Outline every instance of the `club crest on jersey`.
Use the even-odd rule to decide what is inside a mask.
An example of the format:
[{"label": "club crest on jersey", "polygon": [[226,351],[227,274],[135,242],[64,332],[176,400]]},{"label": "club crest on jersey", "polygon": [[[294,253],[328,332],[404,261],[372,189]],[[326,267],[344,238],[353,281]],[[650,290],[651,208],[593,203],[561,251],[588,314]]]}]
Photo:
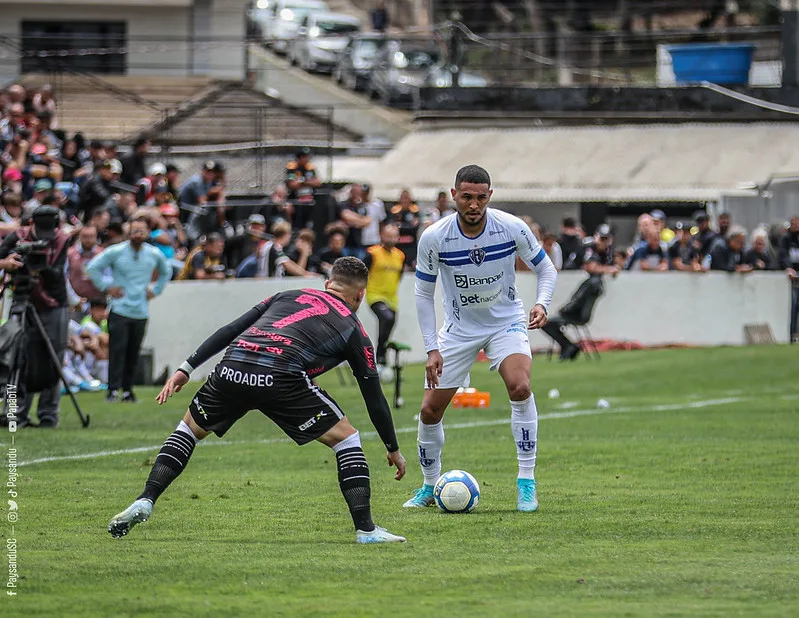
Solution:
[{"label": "club crest on jersey", "polygon": [[468,255],[470,261],[477,266],[480,266],[484,262],[486,255],[485,250],[481,248],[475,248],[470,251]]}]

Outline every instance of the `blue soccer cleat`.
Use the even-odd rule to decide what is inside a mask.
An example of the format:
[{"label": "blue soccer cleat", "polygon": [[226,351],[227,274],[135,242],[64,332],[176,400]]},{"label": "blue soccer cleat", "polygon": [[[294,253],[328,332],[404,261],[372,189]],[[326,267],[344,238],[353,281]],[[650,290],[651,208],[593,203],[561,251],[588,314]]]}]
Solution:
[{"label": "blue soccer cleat", "polygon": [[533,512],[537,511],[539,506],[536,494],[536,484],[534,479],[517,479],[517,490],[518,494],[517,505],[517,510],[523,512]]},{"label": "blue soccer cleat", "polygon": [[406,542],[406,538],[404,537],[392,534],[383,528],[376,526],[374,530],[369,532],[357,531],[356,538],[357,542],[361,544],[382,543],[389,543]]},{"label": "blue soccer cleat", "polygon": [[434,506],[435,502],[433,492],[435,488],[431,485],[424,484],[420,489],[418,489],[413,497],[404,503],[403,508],[421,508]]},{"label": "blue soccer cleat", "polygon": [[120,538],[128,534],[131,528],[137,524],[145,522],[150,518],[153,508],[153,504],[150,500],[144,499],[138,499],[124,511],[116,515],[111,521],[108,526],[108,532],[115,538]]}]

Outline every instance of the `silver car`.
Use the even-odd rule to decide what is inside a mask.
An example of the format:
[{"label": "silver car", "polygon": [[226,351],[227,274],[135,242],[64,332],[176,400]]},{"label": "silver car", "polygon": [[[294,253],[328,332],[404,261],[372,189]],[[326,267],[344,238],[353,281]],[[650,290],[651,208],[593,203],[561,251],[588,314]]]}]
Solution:
[{"label": "silver car", "polygon": [[268,5],[265,17],[261,17],[259,23],[261,24],[264,40],[276,53],[283,54],[288,52],[292,40],[296,37],[300,25],[307,15],[317,12],[329,12],[329,7],[321,0],[276,0]]},{"label": "silver car", "polygon": [[307,71],[323,71],[332,72],[339,60],[340,55],[347,45],[350,38],[360,32],[361,24],[357,18],[344,14],[314,12],[306,16],[298,30],[296,38],[292,41],[288,54],[290,62],[299,66]]},{"label": "silver car", "polygon": [[415,94],[423,84],[431,68],[439,62],[441,54],[434,44],[415,41],[389,41],[378,53],[375,59],[367,88],[367,94],[370,98],[377,99],[385,105],[411,107],[414,103]]}]

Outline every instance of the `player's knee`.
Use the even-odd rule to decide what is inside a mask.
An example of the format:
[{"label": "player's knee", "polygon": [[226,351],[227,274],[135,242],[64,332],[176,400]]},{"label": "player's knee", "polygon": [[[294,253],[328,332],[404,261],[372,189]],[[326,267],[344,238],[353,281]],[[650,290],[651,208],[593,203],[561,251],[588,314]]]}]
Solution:
[{"label": "player's knee", "polygon": [[527,399],[531,396],[531,389],[529,383],[525,381],[521,381],[507,385],[509,397],[513,401],[523,401]]},{"label": "player's knee", "polygon": [[427,403],[423,403],[420,412],[420,420],[427,425],[437,424],[443,419],[444,409],[438,409]]}]

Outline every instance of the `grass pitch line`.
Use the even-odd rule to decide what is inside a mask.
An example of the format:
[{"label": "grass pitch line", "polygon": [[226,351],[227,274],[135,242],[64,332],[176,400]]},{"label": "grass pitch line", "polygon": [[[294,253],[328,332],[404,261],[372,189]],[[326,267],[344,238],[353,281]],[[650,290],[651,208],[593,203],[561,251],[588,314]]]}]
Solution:
[{"label": "grass pitch line", "polygon": [[[674,404],[669,404],[641,407],[621,407],[617,408],[572,410],[564,412],[556,412],[539,415],[539,420],[560,419],[597,415],[648,412],[670,411],[686,409],[696,409],[742,402],[753,397],[729,397],[716,399]],[[18,467],[51,462],[94,459],[104,457],[154,451],[160,448],[161,444],[137,447],[125,449],[110,450],[71,455],[44,457],[18,463]],[[464,429],[510,424],[509,418],[488,420],[451,423],[445,424],[445,430]],[[262,444],[291,443],[289,438],[276,438],[263,440],[199,442],[198,447]],[[413,433],[417,432],[417,426],[396,428],[396,433]],[[377,436],[376,432],[361,432],[365,438],[372,438]]]}]

